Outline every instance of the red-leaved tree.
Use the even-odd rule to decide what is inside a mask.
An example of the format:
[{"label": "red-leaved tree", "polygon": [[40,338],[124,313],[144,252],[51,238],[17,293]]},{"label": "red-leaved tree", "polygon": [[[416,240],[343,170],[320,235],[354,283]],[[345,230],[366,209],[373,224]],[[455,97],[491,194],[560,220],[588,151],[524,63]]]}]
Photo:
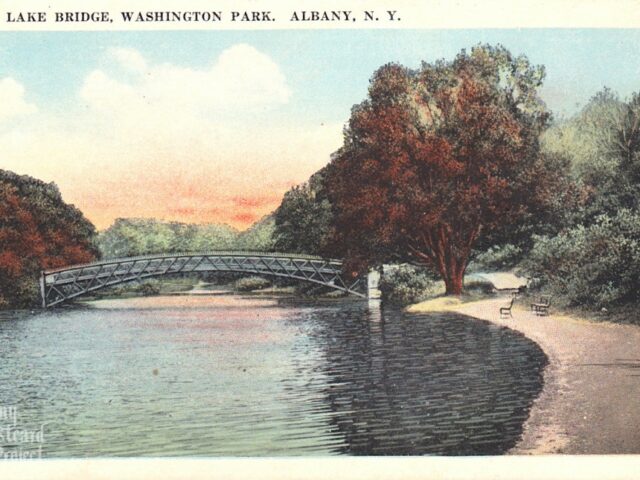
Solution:
[{"label": "red-leaved tree", "polygon": [[28,176],[22,176],[0,169],[0,307],[22,307],[32,305],[37,300],[38,290],[38,277],[41,270],[92,261],[96,258],[98,252],[93,243],[95,228],[82,214],[79,210],[63,201],[59,191],[54,184],[48,184]]},{"label": "red-leaved tree", "polygon": [[538,94],[544,75],[544,68],[531,66],[525,56],[513,57],[505,48],[482,45],[461,53],[451,62],[424,63],[418,71],[395,64],[384,65],[373,75],[367,99],[353,108],[342,148],[335,153],[329,166],[325,184],[334,212],[332,249],[346,257],[346,268],[353,272],[387,261],[408,261],[425,264],[439,272],[446,285],[447,294],[462,293],[464,273],[474,244],[483,232],[515,221],[540,199],[538,185],[549,177],[539,156],[539,136],[548,123],[549,115]]}]

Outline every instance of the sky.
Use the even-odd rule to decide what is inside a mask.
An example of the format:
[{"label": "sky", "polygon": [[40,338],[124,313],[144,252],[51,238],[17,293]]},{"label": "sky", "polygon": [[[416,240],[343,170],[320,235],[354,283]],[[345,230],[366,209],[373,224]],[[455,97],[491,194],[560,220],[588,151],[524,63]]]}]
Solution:
[{"label": "sky", "polygon": [[525,54],[532,63],[546,66],[547,76],[540,95],[558,119],[577,112],[597,91],[608,85],[624,98],[640,88],[640,30],[614,30],[528,29],[524,30],[359,30],[100,32],[0,32],[0,167],[58,184],[65,201],[75,204],[101,230],[120,217],[147,217],[191,223],[226,223],[242,230],[277,207],[285,191],[303,181],[329,161],[331,153],[341,146],[343,125],[348,121],[351,107],[365,98],[370,75],[384,63],[397,62],[416,68],[423,61],[452,58],[461,50],[482,42],[501,43],[515,54]]}]

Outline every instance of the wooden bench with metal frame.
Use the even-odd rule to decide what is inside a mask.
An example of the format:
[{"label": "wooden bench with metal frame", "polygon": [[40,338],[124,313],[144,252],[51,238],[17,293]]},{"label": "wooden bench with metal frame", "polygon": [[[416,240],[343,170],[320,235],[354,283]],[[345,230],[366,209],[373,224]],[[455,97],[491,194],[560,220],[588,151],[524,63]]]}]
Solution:
[{"label": "wooden bench with metal frame", "polygon": [[550,304],[551,298],[550,296],[541,296],[536,303],[531,303],[531,311],[537,315],[540,316],[548,315],[549,311]]},{"label": "wooden bench with metal frame", "polygon": [[516,298],[516,294],[513,294],[510,303],[506,306],[500,307],[500,318],[504,318],[508,313],[509,317],[513,318],[511,311]]}]

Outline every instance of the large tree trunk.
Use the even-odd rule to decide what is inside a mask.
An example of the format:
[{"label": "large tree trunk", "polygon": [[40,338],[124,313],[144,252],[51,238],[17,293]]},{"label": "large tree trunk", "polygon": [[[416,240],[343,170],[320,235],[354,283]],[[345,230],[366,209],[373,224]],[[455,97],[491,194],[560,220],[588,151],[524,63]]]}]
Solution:
[{"label": "large tree trunk", "polygon": [[466,260],[457,262],[453,261],[449,264],[441,258],[436,258],[435,261],[431,261],[429,256],[418,251],[418,256],[422,257],[424,265],[430,267],[436,267],[436,268],[445,284],[446,290],[446,295],[453,295],[458,296],[462,294],[463,290],[463,284],[464,274],[466,270]]},{"label": "large tree trunk", "polygon": [[450,229],[442,227],[434,231],[428,231],[422,236],[424,243],[420,249],[409,245],[410,251],[424,263],[436,269],[439,273],[445,284],[446,290],[446,295],[453,295],[458,296],[463,293],[463,281],[472,245],[479,233],[480,227],[476,226],[460,246],[455,247],[452,243]]},{"label": "large tree trunk", "polygon": [[464,272],[457,271],[455,272],[448,272],[444,278],[446,290],[446,295],[453,295],[458,296],[462,294],[463,288],[463,284]]},{"label": "large tree trunk", "polygon": [[463,281],[466,268],[466,260],[455,259],[451,258],[449,263],[444,264],[445,268],[442,274],[446,289],[446,295],[453,295],[458,296],[462,294],[463,290]]}]

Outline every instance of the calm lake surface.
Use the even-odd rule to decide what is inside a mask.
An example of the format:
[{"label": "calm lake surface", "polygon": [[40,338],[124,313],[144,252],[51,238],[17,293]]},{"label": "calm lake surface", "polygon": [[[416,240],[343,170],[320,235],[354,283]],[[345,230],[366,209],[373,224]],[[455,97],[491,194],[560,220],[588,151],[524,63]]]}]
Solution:
[{"label": "calm lake surface", "polygon": [[[223,294],[170,296],[88,302],[87,306],[39,312],[0,312],[0,407],[17,406],[16,430],[39,430],[43,424],[42,457],[126,456],[206,456],[283,455],[496,454],[506,451],[516,443],[532,402],[540,391],[546,357],[534,343],[510,330],[455,314],[410,315],[357,300],[311,302],[284,298]],[[6,451],[19,446],[2,437],[0,444]],[[0,428],[11,422],[0,418]]]}]

